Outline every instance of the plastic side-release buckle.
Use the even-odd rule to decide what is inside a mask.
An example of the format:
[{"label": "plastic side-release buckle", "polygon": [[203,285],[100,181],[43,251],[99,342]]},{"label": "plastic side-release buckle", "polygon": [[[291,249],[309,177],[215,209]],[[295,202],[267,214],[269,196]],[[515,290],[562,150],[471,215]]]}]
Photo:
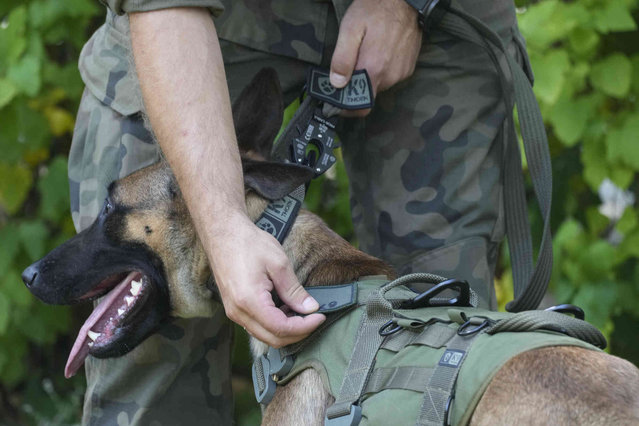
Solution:
[{"label": "plastic side-release buckle", "polygon": [[252,369],[252,377],[255,395],[257,402],[261,404],[268,404],[272,399],[275,393],[277,385],[269,373],[270,368],[270,364],[268,359],[265,355],[261,355],[253,364]]},{"label": "plastic side-release buckle", "polygon": [[292,356],[286,356],[282,358],[279,350],[271,347],[270,346],[268,351],[267,356],[269,363],[269,375],[271,376],[275,375],[280,377],[286,375],[292,368],[294,364],[294,360]]},{"label": "plastic side-release buckle", "polygon": [[267,405],[272,399],[275,393],[277,387],[276,378],[287,374],[292,368],[294,364],[294,360],[292,356],[281,357],[280,350],[270,347],[268,353],[259,357],[253,364],[252,369],[252,377],[256,399],[261,404]]},{"label": "plastic side-release buckle", "polygon": [[360,406],[356,405],[351,405],[350,412],[349,414],[337,417],[331,418],[327,416],[325,418],[324,426],[355,426],[359,424],[361,420],[362,416],[362,410]]}]

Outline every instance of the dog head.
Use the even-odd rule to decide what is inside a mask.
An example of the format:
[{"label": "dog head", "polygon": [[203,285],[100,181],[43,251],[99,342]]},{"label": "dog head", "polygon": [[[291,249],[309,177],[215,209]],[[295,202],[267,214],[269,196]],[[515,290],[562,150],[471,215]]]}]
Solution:
[{"label": "dog head", "polygon": [[[92,225],[49,253],[42,259],[26,268],[22,276],[29,290],[44,302],[52,304],[71,304],[102,298],[81,329],[68,359],[65,375],[71,376],[79,369],[88,354],[101,358],[120,356],[133,349],[171,317],[210,316],[214,310],[214,283],[207,258],[196,234],[178,185],[167,163],[162,161],[112,183],[102,210]],[[240,147],[247,195],[264,200],[278,200],[313,176],[311,169],[290,164],[269,162],[270,148],[282,121],[282,100],[276,73],[271,70],[262,70],[242,93],[232,108]]]}]

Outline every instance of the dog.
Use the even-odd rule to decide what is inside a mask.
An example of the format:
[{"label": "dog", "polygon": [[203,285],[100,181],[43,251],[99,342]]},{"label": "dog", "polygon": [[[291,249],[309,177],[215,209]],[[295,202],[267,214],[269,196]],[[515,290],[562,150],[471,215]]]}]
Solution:
[{"label": "dog", "polygon": [[[176,181],[167,163],[162,161],[112,183],[103,208],[93,225],[54,250],[24,271],[23,280],[32,293],[48,304],[71,304],[103,298],[82,327],[71,351],[65,371],[67,377],[76,373],[88,355],[100,358],[117,357],[129,352],[172,317],[204,317],[212,315],[217,298],[213,276]],[[495,375],[478,403],[471,419],[472,425],[522,424],[639,424],[639,370],[629,362],[605,353],[573,347],[549,347],[525,352],[509,360]],[[279,84],[274,71],[262,70],[242,93],[232,108],[242,157],[248,214],[255,221],[270,201],[279,199],[310,180],[312,172],[305,167],[269,161],[272,139],[281,125],[282,105]],[[353,282],[362,276],[379,275],[394,278],[393,269],[382,261],[357,250],[327,227],[318,216],[302,209],[283,244],[300,282],[309,287]],[[334,402],[315,369],[306,369],[285,386],[279,386],[272,401],[263,411],[263,423],[271,425],[294,424],[323,424],[326,409]],[[252,348],[255,358],[263,354],[266,346],[253,339]]]}]

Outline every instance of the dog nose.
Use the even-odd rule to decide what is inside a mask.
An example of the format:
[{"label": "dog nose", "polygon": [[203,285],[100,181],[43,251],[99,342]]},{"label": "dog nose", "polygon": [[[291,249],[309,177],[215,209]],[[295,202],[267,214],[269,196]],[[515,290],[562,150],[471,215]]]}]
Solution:
[{"label": "dog nose", "polygon": [[37,263],[34,263],[25,269],[22,274],[22,279],[25,284],[27,287],[31,287],[33,285],[38,274],[38,270]]}]

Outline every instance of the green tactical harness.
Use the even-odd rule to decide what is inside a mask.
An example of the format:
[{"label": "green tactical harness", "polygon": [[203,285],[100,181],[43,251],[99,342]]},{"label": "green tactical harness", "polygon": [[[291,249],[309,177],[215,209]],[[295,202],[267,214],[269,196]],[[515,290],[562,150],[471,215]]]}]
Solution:
[{"label": "green tactical harness", "polygon": [[[531,349],[561,345],[576,346],[594,350],[605,347],[605,339],[597,329],[584,321],[552,311],[527,311],[515,314],[483,310],[473,307],[473,296],[463,296],[459,283],[429,274],[411,274],[391,282],[383,277],[366,277],[354,283],[338,286],[309,288],[309,292],[319,301],[328,318],[318,330],[302,342],[277,350],[272,348],[254,363],[253,378],[257,398],[262,404],[270,401],[277,385],[284,385],[305,369],[312,368],[318,372],[327,391],[335,398],[335,403],[327,409],[325,425],[408,424],[413,423],[418,425],[467,424],[484,391],[496,372],[512,357]],[[418,281],[435,285],[427,298],[421,297],[402,285]],[[458,289],[457,297],[440,297],[451,292]],[[443,284],[446,291],[432,291]]]}]

